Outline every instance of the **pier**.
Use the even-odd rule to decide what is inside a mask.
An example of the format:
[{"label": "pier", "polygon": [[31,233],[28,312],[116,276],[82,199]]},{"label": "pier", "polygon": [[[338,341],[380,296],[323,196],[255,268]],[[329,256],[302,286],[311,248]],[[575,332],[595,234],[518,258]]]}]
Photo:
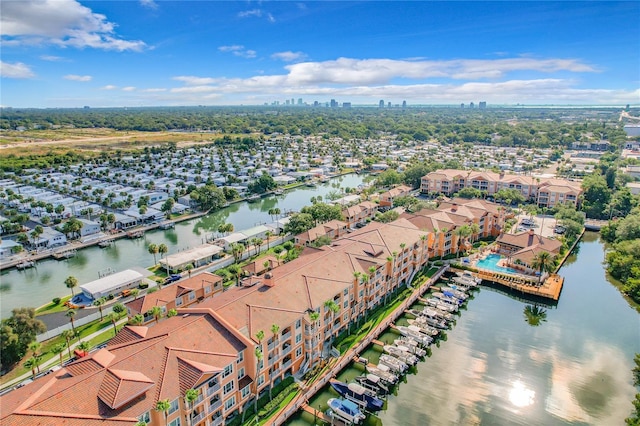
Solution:
[{"label": "pier", "polygon": [[[479,270],[477,271],[469,271],[476,277],[486,281],[490,281],[510,288],[517,291],[530,295],[554,300],[558,300],[563,286],[564,278],[556,274],[552,274],[539,284],[538,277],[529,277],[521,275],[494,272],[486,270]],[[451,269],[455,271],[461,271],[454,268]]]},{"label": "pier", "polygon": [[[443,265],[435,274],[419,287],[415,288],[413,292],[392,312],[374,329],[355,346],[351,348],[339,357],[331,361],[331,365],[325,373],[315,382],[307,386],[301,386],[301,391],[278,415],[273,417],[273,421],[269,424],[277,426],[284,424],[291,416],[304,406],[319,391],[334,377],[350,363],[358,359],[358,354],[365,350],[368,345],[377,341],[377,337],[393,324],[398,318],[441,278],[442,274],[449,269],[449,265]],[[312,410],[310,414],[314,414]]]}]

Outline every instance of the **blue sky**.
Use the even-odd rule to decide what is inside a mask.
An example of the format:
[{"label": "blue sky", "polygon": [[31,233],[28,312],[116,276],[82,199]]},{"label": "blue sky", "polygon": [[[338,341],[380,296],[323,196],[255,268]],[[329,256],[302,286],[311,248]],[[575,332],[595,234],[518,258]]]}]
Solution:
[{"label": "blue sky", "polygon": [[486,101],[490,104],[596,104],[609,105],[640,104],[640,2],[418,2],[381,2],[187,1],[138,0],[109,1],[41,0],[1,1],[0,6],[0,31],[2,39],[0,105],[18,107],[84,107],[192,105],[257,105],[301,97],[306,103],[336,101],[374,105],[380,98],[393,103],[424,104],[453,104]]}]

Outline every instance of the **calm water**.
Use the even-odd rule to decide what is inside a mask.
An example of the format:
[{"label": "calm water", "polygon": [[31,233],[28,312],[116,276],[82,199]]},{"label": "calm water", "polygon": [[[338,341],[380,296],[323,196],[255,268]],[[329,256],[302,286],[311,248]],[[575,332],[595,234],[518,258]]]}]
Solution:
[{"label": "calm water", "polygon": [[272,196],[253,203],[237,203],[212,214],[196,219],[179,223],[173,230],[156,230],[146,233],[145,237],[137,240],[121,239],[116,241],[112,247],[102,249],[96,246],[78,251],[75,257],[64,261],[48,260],[38,262],[37,267],[22,271],[14,269],[3,272],[0,276],[0,313],[2,318],[9,317],[12,308],[26,306],[37,307],[49,302],[52,298],[70,293],[63,283],[68,276],[75,276],[81,284],[97,279],[98,272],[110,268],[116,271],[124,270],[133,266],[152,266],[154,257],[146,251],[149,243],[165,243],[169,249],[169,254],[202,244],[207,236],[216,232],[219,225],[223,223],[232,223],[237,231],[274,220],[267,213],[272,208],[279,208],[282,212],[299,209],[309,204],[311,197],[324,196],[338,188],[355,188],[363,182],[364,176],[354,174],[336,178],[315,188],[302,187],[279,196]]},{"label": "calm water", "polygon": [[[566,279],[560,300],[556,307],[545,308],[547,319],[532,327],[525,319],[525,310],[532,305],[484,287],[478,292],[439,346],[433,348],[431,357],[418,364],[417,372],[409,375],[399,387],[397,395],[388,397],[387,409],[376,418],[369,419],[368,424],[403,425],[622,425],[632,409],[631,402],[636,392],[631,377],[634,353],[640,352],[640,315],[628,305],[615,287],[608,282],[602,265],[604,253],[596,234],[587,233],[579,246],[579,254],[571,258],[561,272]],[[301,425],[313,423],[313,416],[297,415],[290,424]],[[310,402],[315,407],[323,404],[330,395],[329,391]],[[353,367],[340,374],[346,379],[359,372]],[[373,346],[364,355],[374,359],[379,349]]]},{"label": "calm water", "polygon": [[484,258],[477,261],[476,266],[479,268],[490,270],[498,272],[513,273],[519,273],[515,269],[507,267],[499,266],[497,264],[501,258],[503,257],[497,254],[490,254]]}]

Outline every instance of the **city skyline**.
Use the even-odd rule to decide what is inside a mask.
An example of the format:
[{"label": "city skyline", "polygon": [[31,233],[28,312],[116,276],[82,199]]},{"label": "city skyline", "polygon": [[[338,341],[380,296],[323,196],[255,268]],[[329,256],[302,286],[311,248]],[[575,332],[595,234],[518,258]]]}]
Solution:
[{"label": "city skyline", "polygon": [[356,105],[377,105],[380,99],[396,104],[414,105],[476,103],[483,101],[490,105],[612,105],[639,104],[640,97],[638,33],[640,6],[637,2],[494,2],[269,2],[181,2],[163,1],[79,2],[74,0],[2,1],[1,6],[2,64],[2,107],[98,107],[190,105],[261,105],[301,98],[309,105],[335,100]]}]

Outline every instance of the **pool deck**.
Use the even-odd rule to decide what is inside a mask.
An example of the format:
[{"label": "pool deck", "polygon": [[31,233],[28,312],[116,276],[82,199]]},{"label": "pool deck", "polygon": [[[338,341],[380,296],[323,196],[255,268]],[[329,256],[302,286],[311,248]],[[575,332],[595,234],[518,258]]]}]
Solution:
[{"label": "pool deck", "polygon": [[[533,277],[528,279],[521,275],[510,274],[498,272],[493,272],[486,270],[479,270],[476,272],[472,272],[473,275],[483,280],[489,281],[503,285],[520,292],[535,296],[551,299],[555,301],[558,300],[563,286],[564,278],[559,275],[555,274],[550,275],[539,287],[537,278]],[[457,269],[451,268],[455,271]]]}]

